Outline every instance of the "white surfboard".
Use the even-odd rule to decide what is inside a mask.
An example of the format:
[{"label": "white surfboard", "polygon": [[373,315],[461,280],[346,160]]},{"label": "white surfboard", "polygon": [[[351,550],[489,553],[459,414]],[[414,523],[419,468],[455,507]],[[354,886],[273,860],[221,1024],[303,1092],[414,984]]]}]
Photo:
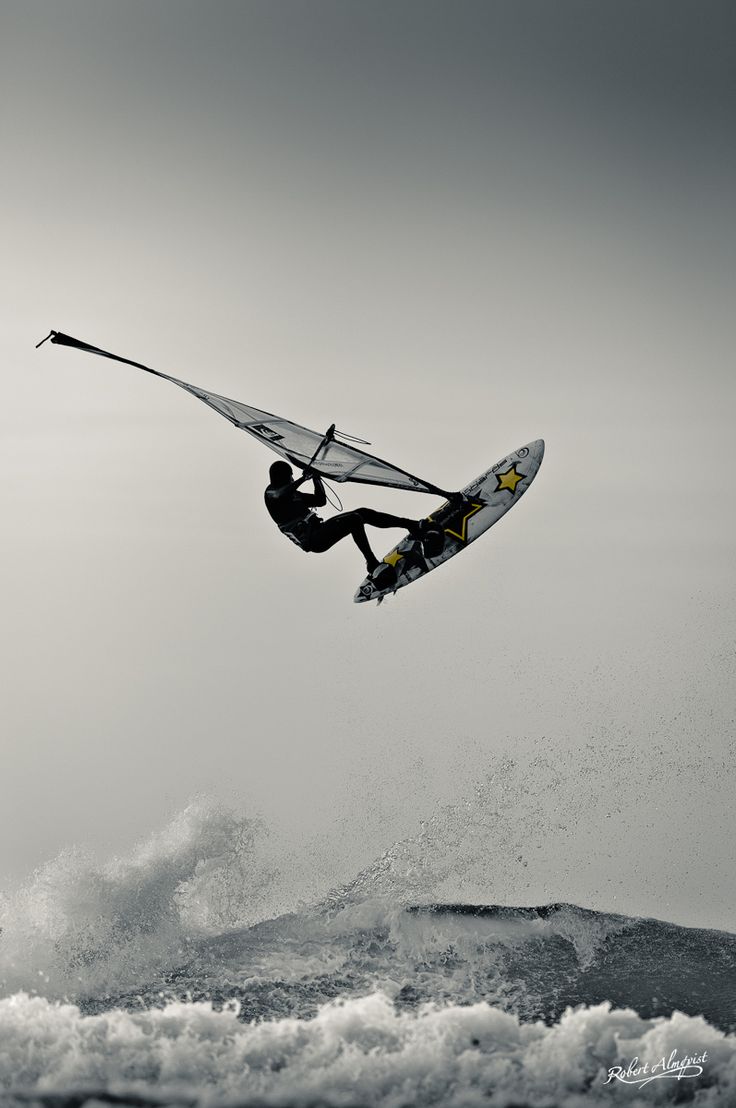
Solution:
[{"label": "white surfboard", "polygon": [[426,518],[438,527],[424,542],[406,535],[385,557],[377,570],[363,580],[353,598],[356,603],[382,599],[424,576],[462,551],[491,527],[516,504],[529,487],[538,471],[544,455],[544,440],[538,439],[507,455],[461,490],[462,499],[447,500]]}]

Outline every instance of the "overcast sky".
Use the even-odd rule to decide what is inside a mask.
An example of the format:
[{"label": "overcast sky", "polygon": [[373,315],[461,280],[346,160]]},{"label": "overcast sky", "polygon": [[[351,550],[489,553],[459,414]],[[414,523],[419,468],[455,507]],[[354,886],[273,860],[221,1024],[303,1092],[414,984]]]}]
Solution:
[{"label": "overcast sky", "polygon": [[[0,873],[15,880],[69,843],[92,843],[102,856],[127,850],[202,792],[264,820],[318,884],[346,878],[449,804],[466,805],[468,825],[485,826],[478,789],[510,756],[522,759],[504,834],[479,835],[473,881],[447,894],[516,904],[554,899],[733,928],[735,539],[734,480],[735,73],[733,5],[702,0],[435,2],[4,0],[0,17],[0,105],[3,153],[1,290],[2,734]],[[323,556],[304,555],[280,536],[262,507],[270,453],[181,391],[133,369],[36,342],[53,328],[318,429],[330,424],[370,440],[378,454],[444,487],[460,487],[518,445],[543,436],[547,458],[524,502],[465,555],[378,608],[351,603],[364,563],[349,541]],[[344,486],[342,500],[414,515],[431,510],[432,497]],[[529,820],[522,789],[560,801]],[[371,532],[379,556],[396,536]]]}]

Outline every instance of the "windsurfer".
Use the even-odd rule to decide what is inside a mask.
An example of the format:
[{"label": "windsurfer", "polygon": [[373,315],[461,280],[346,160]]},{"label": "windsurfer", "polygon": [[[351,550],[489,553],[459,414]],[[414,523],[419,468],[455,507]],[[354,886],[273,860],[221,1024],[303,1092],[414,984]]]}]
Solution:
[{"label": "windsurfer", "polygon": [[[360,508],[339,514],[324,522],[312,509],[326,505],[326,495],[320,475],[308,470],[295,481],[291,467],[286,461],[275,461],[270,468],[270,482],[265,491],[265,502],[269,513],[281,531],[305,551],[318,553],[325,552],[349,534],[365,557],[368,574],[373,573],[380,563],[371,549],[365,530],[366,524],[379,528],[402,528],[418,539],[423,533],[425,522],[392,515],[367,508]],[[309,479],[313,480],[314,490],[312,494],[299,491],[300,486]]]}]

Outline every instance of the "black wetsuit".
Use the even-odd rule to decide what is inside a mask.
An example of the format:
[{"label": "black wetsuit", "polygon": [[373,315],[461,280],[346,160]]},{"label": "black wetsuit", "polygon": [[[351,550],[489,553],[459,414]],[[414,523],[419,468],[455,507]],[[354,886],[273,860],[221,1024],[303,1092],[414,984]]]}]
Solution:
[{"label": "black wetsuit", "polygon": [[323,506],[326,502],[324,487],[318,475],[313,476],[315,494],[301,493],[297,487],[308,478],[303,477],[286,485],[276,486],[269,484],[265,491],[265,501],[267,509],[281,531],[306,552],[324,552],[350,534],[365,557],[369,568],[374,568],[379,563],[370,547],[365,531],[365,523],[380,528],[394,527],[415,530],[418,526],[416,521],[365,508],[343,513],[325,521],[314,513],[313,508]]},{"label": "black wetsuit", "polygon": [[284,485],[276,486],[269,484],[264,493],[265,503],[269,513],[281,531],[303,549],[309,550],[308,539],[312,530],[318,528],[322,521],[313,511],[313,507],[321,507],[327,502],[323,484],[318,477],[314,478],[315,492],[310,494],[299,491],[298,486],[307,478],[303,477]]}]

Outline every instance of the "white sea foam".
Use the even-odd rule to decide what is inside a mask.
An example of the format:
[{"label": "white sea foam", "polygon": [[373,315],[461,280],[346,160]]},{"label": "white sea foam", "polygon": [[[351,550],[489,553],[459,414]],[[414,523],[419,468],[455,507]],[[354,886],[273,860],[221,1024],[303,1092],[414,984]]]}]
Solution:
[{"label": "white sea foam", "polygon": [[[323,1006],[312,1020],[287,1019],[248,1025],[239,1021],[234,1007],[215,1012],[209,1004],[176,1003],[138,1013],[116,1010],[96,1016],[82,1016],[76,1007],[22,994],[0,1001],[0,1085],[12,1105],[12,1093],[38,1094],[83,1089],[145,1095],[172,1102],[178,1096],[217,1104],[236,1099],[241,1105],[257,1098],[268,1104],[372,1105],[376,1108],[421,1105],[552,1108],[625,1103],[629,1108],[685,1102],[697,1095],[698,1108],[728,1108],[736,1102],[736,1037],[725,1035],[702,1020],[675,1013],[671,1018],[646,1021],[630,1010],[611,1010],[609,1004],[567,1011],[553,1027],[527,1023],[484,1003],[466,1007],[426,1007],[417,1012],[397,1012],[387,996],[379,994]],[[633,1057],[652,1062],[672,1052],[708,1055],[703,1074],[697,1079],[661,1079],[640,1091],[630,1086],[604,1084],[610,1066],[627,1066]]]}]

